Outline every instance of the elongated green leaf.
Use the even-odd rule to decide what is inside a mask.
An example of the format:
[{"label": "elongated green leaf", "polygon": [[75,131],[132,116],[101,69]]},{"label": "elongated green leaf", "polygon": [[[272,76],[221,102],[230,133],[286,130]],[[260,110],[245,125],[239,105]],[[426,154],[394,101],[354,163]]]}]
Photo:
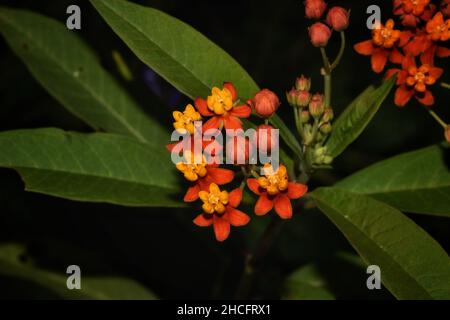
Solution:
[{"label": "elongated green leaf", "polygon": [[395,83],[395,76],[389,80],[384,82],[379,88],[375,89],[373,87],[369,87],[350,104],[338,118],[334,123],[332,133],[326,145],[331,156],[335,157],[344,151],[346,147],[350,145],[363,131],[375,115],[379,108],[390,92]]},{"label": "elongated green leaf", "polygon": [[399,211],[383,203],[364,195],[354,194],[350,192],[336,188],[319,188],[311,194],[319,207],[328,217],[343,233],[362,258],[370,265],[378,265],[381,270],[381,280],[391,293],[400,299],[450,299],[450,259],[441,246],[422,229]]},{"label": "elongated green leaf", "polygon": [[84,299],[107,300],[127,300],[131,299],[148,300],[152,300],[157,299],[155,295],[133,280],[120,277],[99,277],[85,276],[82,268],[81,273],[81,289],[77,290],[69,290],[67,287],[67,278],[69,275],[65,274],[66,269],[59,272],[50,271],[39,268],[30,263],[25,263],[20,260],[26,255],[26,251],[21,245],[13,244],[5,244],[0,246],[0,274],[25,280],[47,289],[64,299]]},{"label": "elongated green leaf", "polygon": [[250,98],[258,91],[258,87],[245,70],[228,54],[200,33],[181,21],[157,10],[121,0],[90,0],[106,21],[139,58],[179,90],[191,98],[204,97],[208,95],[213,86],[220,86],[225,81],[231,81],[238,90],[239,96],[246,99]]},{"label": "elongated green leaf", "polygon": [[275,126],[275,127],[279,129],[280,135],[283,139],[288,147],[297,155],[302,153],[302,150],[300,145],[298,141],[283,121],[278,115],[274,114],[270,119],[271,124]]},{"label": "elongated green leaf", "polygon": [[151,119],[143,113],[131,98],[101,66],[97,58],[93,53],[74,32],[68,30],[63,24],[43,16],[25,11],[0,8],[0,31],[16,54],[21,58],[35,78],[62,104],[71,112],[83,120],[95,129],[115,133],[124,134],[155,145],[161,145],[163,141],[167,139],[167,135],[157,122]]},{"label": "elongated green leaf", "polygon": [[443,145],[437,145],[407,153],[382,161],[362,170],[339,182],[336,186],[357,193],[368,194],[404,211],[416,213],[439,215],[450,217],[450,170],[443,157],[450,152],[450,147]]},{"label": "elongated green leaf", "polygon": [[335,300],[334,296],[327,287],[326,281],[324,280],[314,264],[309,264],[297,270],[286,279],[284,287],[283,299],[288,300]]},{"label": "elongated green leaf", "polygon": [[25,182],[27,190],[74,200],[94,202],[106,202],[115,204],[132,206],[173,207],[182,206],[181,201],[176,201],[177,187],[179,183],[169,156],[166,151],[153,148],[132,138],[119,135],[98,133],[90,134],[69,133],[58,129],[38,129],[34,130],[22,130],[0,133],[0,167],[15,168],[20,174]]}]

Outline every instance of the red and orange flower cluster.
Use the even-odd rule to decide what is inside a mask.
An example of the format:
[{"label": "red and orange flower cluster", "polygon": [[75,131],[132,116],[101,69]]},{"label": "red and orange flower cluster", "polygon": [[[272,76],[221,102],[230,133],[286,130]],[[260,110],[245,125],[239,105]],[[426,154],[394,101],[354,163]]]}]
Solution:
[{"label": "red and orange flower cluster", "polygon": [[[244,176],[240,187],[236,188],[229,192],[220,188],[221,186],[232,183],[236,176],[233,170],[221,168],[216,164],[209,164],[202,154],[198,160],[193,151],[185,150],[183,154],[184,161],[177,163],[176,167],[190,183],[189,187],[184,197],[184,202],[193,202],[201,199],[203,212],[193,220],[194,224],[201,227],[213,226],[215,236],[218,241],[223,241],[227,239],[230,233],[230,226],[238,227],[246,225],[250,220],[249,216],[238,209],[241,202],[245,185],[259,197],[255,207],[255,215],[265,215],[273,208],[282,219],[292,218],[292,211],[291,199],[298,199],[307,192],[307,186],[290,181],[285,165],[280,165],[276,171],[269,163],[264,164],[264,174],[256,179]],[[242,123],[240,118],[249,118],[253,109],[255,113],[264,118],[270,117],[278,108],[280,104],[277,96],[272,92],[266,89],[261,91],[245,104],[241,104],[234,86],[230,83],[225,83],[221,89],[216,87],[212,88],[211,95],[206,98],[197,98],[193,106],[189,103],[183,112],[177,111],[173,112],[174,128],[182,134],[188,134],[192,137],[196,129],[193,122],[204,120],[202,131],[210,129],[242,129]],[[179,143],[168,145],[168,151],[172,151]],[[202,141],[202,149],[211,142]],[[267,125],[261,125],[266,129],[274,129]],[[253,174],[257,176],[255,170],[251,170]]]},{"label": "red and orange flower cluster", "polygon": [[398,16],[404,29],[396,29],[394,20],[390,19],[384,24],[378,23],[372,31],[372,39],[356,44],[354,48],[360,54],[370,56],[373,72],[380,73],[384,71],[388,62],[399,66],[387,70],[386,79],[397,74],[397,88],[395,96],[395,104],[403,108],[414,96],[422,105],[429,106],[434,104],[434,97],[429,88],[434,85],[443,73],[443,69],[435,66],[436,58],[450,57],[450,49],[443,45],[450,39],[449,0],[441,1],[441,6],[437,6],[429,0],[393,0],[394,15]]}]

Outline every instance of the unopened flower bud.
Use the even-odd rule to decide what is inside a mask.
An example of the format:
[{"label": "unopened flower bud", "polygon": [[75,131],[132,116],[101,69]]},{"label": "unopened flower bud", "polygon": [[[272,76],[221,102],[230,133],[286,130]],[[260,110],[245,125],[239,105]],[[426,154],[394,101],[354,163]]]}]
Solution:
[{"label": "unopened flower bud", "polygon": [[303,75],[301,75],[301,77],[296,79],[295,87],[297,90],[304,91],[310,91],[311,85],[311,79],[306,77]]},{"label": "unopened flower bud", "polygon": [[324,164],[326,165],[330,165],[333,161],[334,160],[333,157],[329,156],[324,156],[323,161]]},{"label": "unopened flower bud", "polygon": [[309,34],[311,42],[315,47],[325,47],[328,43],[329,40],[331,36],[331,32],[330,28],[326,25],[320,22],[318,22],[314,24],[309,28]]},{"label": "unopened flower bud", "polygon": [[344,30],[348,28],[349,22],[349,11],[341,7],[335,7],[331,8],[328,13],[327,18],[327,24],[333,28],[334,30],[339,32]]},{"label": "unopened flower bud", "polygon": [[324,96],[320,94],[315,94],[312,98],[309,104],[309,109],[311,116],[313,116],[315,118],[322,116],[322,115],[324,112],[325,107],[324,100]]},{"label": "unopened flower bud", "polygon": [[311,99],[311,94],[307,91],[301,91],[294,89],[293,89],[288,93],[287,94],[287,98],[290,105],[297,107],[304,107],[308,106]]},{"label": "unopened flower bud", "polygon": [[[271,148],[273,147],[277,147],[277,145],[278,141],[272,141],[272,130],[274,130],[273,126],[267,125],[261,125],[257,127],[256,132],[256,138],[258,149],[264,152],[269,152],[273,149]],[[272,142],[274,145],[272,146]]]},{"label": "unopened flower bud", "polygon": [[330,123],[327,123],[323,124],[320,128],[320,132],[321,132],[326,135],[330,133],[331,133],[332,129],[332,127]]},{"label": "unopened flower bud", "polygon": [[254,99],[249,100],[248,104],[255,110],[257,114],[265,118],[268,118],[274,114],[277,110],[280,105],[280,102],[276,94],[271,91],[267,89],[263,89],[255,95]]},{"label": "unopened flower bud", "polygon": [[327,148],[325,147],[320,147],[314,150],[314,155],[317,157],[324,156],[326,154]]},{"label": "unopened flower bud", "polygon": [[445,137],[448,143],[449,142],[450,144],[450,125],[447,125],[447,127],[445,131]]},{"label": "unopened flower bud", "polygon": [[302,123],[306,123],[309,122],[310,118],[310,116],[309,111],[305,110],[300,113],[300,120]]},{"label": "unopened flower bud", "polygon": [[332,109],[330,108],[326,108],[322,117],[322,121],[325,122],[330,122],[332,121],[334,117],[334,113]]},{"label": "unopened flower bud", "polygon": [[442,0],[441,4],[441,8],[440,10],[446,17],[450,17],[450,0]]},{"label": "unopened flower bud", "polygon": [[310,19],[320,19],[324,13],[327,7],[326,1],[322,0],[307,0],[304,2],[305,6],[305,13],[307,18]]}]

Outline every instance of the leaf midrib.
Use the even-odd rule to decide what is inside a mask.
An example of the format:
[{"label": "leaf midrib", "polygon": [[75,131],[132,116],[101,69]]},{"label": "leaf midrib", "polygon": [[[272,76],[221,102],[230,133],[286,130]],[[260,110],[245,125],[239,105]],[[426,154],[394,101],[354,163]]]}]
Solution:
[{"label": "leaf midrib", "polygon": [[[50,58],[55,64],[58,67],[66,73],[87,92],[91,95],[93,99],[97,101],[108,111],[133,135],[142,142],[148,143],[148,140],[132,127],[117,111],[110,107],[108,103],[105,102],[101,96],[99,96],[81,81],[79,81],[77,77],[72,77],[73,72],[67,69],[63,64],[58,64],[59,60],[53,55],[51,51],[46,50],[45,46],[41,43],[37,41],[32,37],[30,37],[30,34],[22,29],[17,25],[12,22],[3,14],[2,15],[0,10],[0,15],[4,21],[8,23],[11,26],[15,28],[18,32],[22,34],[38,48]],[[77,115],[82,119],[84,119],[84,116]],[[103,73],[104,71],[100,66],[99,68]]]},{"label": "leaf midrib", "polygon": [[[427,289],[415,279],[413,275],[409,271],[409,270],[402,267],[402,264],[397,261],[394,256],[390,255],[383,247],[378,246],[376,242],[362,229],[357,227],[354,223],[349,220],[345,214],[341,214],[339,210],[326,204],[321,200],[319,200],[324,206],[329,208],[338,213],[338,215],[344,219],[351,226],[358,232],[367,238],[377,248],[386,256],[391,258],[394,263],[399,267],[399,269],[404,271],[412,281],[416,283],[426,294],[428,296],[432,299],[435,298],[429,294]],[[365,255],[361,254],[358,249],[356,249],[357,246],[355,244],[355,250],[357,250],[360,255],[365,261],[367,263],[369,263],[365,257]],[[349,242],[354,243],[351,240],[346,237],[349,241]],[[395,210],[395,208],[391,208]]]},{"label": "leaf midrib", "polygon": [[[189,74],[201,84],[203,85],[205,90],[210,90],[209,85],[205,83],[200,79],[186,66],[182,63],[178,61],[174,56],[170,54],[166,51],[152,39],[146,35],[144,31],[134,24],[124,16],[123,16],[113,8],[103,1],[100,1],[103,5],[106,8],[116,15],[116,16],[120,18],[130,26],[133,28],[146,39],[159,49],[160,52],[171,59],[174,62],[183,68]],[[193,96],[188,92],[184,92],[186,91],[179,88],[177,88],[190,98],[194,99],[197,98]],[[171,82],[163,73],[159,73],[163,78],[169,82]],[[139,57],[140,53],[135,52]],[[147,60],[142,57],[141,60]],[[147,9],[149,8],[144,8]]]}]

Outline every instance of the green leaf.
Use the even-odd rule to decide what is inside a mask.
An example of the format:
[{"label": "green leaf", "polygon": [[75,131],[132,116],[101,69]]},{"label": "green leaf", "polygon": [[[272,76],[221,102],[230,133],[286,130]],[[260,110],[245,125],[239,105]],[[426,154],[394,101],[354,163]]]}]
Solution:
[{"label": "green leaf", "polygon": [[319,207],[342,232],[366,263],[379,266],[381,270],[381,280],[391,293],[399,299],[450,299],[450,260],[447,254],[437,242],[411,220],[399,211],[383,203],[364,195],[356,194],[336,188],[319,188],[311,194]]},{"label": "green leaf", "polygon": [[373,87],[369,87],[352,102],[337,119],[333,125],[333,130],[327,144],[328,152],[332,157],[336,157],[344,151],[351,143],[357,139],[372,119],[392,89],[395,83],[395,77],[394,77],[384,82],[380,87],[376,89]]},{"label": "green leaf", "polygon": [[106,276],[104,277],[98,277],[86,276],[81,269],[81,290],[69,290],[67,287],[67,275],[63,269],[59,272],[45,270],[37,267],[30,263],[26,263],[21,261],[26,255],[26,251],[23,246],[16,244],[4,244],[0,246],[0,274],[25,280],[47,289],[64,299],[87,299],[110,300],[153,300],[157,297],[141,285],[135,281],[127,278]]},{"label": "green leaf", "polygon": [[204,97],[210,94],[212,86],[221,86],[224,81],[232,82],[236,87],[241,98],[249,99],[258,91],[258,87],[245,70],[228,54],[200,33],[188,25],[175,18],[155,9],[141,6],[133,3],[121,0],[90,0],[94,6],[110,26],[141,60],[163,77],[181,92],[194,99],[200,96]]},{"label": "green leaf", "polygon": [[282,299],[287,300],[334,300],[335,298],[328,288],[326,283],[317,267],[313,264],[309,264],[297,270],[287,278],[284,284],[284,290]]},{"label": "green leaf", "polygon": [[450,170],[444,159],[445,155],[450,153],[450,146],[442,144],[403,154],[394,157],[377,163],[350,176],[336,184],[337,187],[357,193],[370,195],[399,209],[408,212],[437,215],[450,217]]},{"label": "green leaf", "polygon": [[302,150],[300,145],[298,141],[291,131],[277,114],[275,114],[271,116],[270,120],[269,120],[272,125],[279,129],[280,135],[283,139],[288,147],[297,155],[302,154]]},{"label": "green leaf", "polygon": [[51,195],[73,200],[93,202],[105,202],[115,204],[133,206],[166,207],[178,207],[183,205],[177,194],[179,183],[169,156],[166,150],[153,148],[132,138],[119,135],[98,133],[90,134],[71,133],[56,129],[38,129],[34,130],[22,130],[0,133],[0,167],[12,168],[18,171],[25,182],[27,190]]},{"label": "green leaf", "polygon": [[74,32],[70,31],[62,24],[52,19],[33,13],[25,11],[0,8],[0,31],[16,54],[21,58],[35,78],[42,84],[45,89],[72,113],[84,121],[96,130],[122,134],[134,137],[143,142],[147,142],[156,145],[161,145],[168,135],[157,122],[151,119],[143,112],[139,108],[133,100],[120,86],[100,65],[98,58]]}]

